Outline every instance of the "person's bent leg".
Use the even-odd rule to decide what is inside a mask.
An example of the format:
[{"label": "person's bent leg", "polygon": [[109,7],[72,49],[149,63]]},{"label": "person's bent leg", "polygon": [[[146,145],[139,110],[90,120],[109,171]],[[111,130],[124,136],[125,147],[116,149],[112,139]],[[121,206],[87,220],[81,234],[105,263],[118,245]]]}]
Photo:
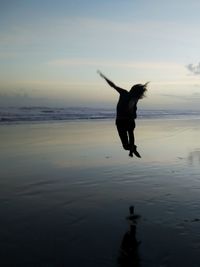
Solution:
[{"label": "person's bent leg", "polygon": [[135,129],[130,129],[128,130],[128,134],[129,140],[130,150],[133,150],[135,146],[134,130]]},{"label": "person's bent leg", "polygon": [[127,131],[123,126],[122,124],[118,123],[116,123],[116,125],[118,132],[122,145],[125,150],[130,150],[130,146],[129,144]]},{"label": "person's bent leg", "polygon": [[130,126],[128,130],[129,142],[130,147],[130,151],[129,156],[133,157],[133,153],[134,154],[138,157],[141,158],[141,157],[137,150],[137,146],[135,144],[135,139],[134,135],[135,123],[133,120],[130,124]]},{"label": "person's bent leg", "polygon": [[129,129],[128,132],[129,141],[129,145],[130,149],[129,148],[130,151],[129,156],[132,157],[133,157],[133,151],[135,150],[135,146],[134,141],[135,141],[134,136],[133,129]]},{"label": "person's bent leg", "polygon": [[135,124],[135,120],[130,120],[128,126],[128,136],[129,140],[130,150],[133,151],[135,147],[135,139],[134,134]]}]

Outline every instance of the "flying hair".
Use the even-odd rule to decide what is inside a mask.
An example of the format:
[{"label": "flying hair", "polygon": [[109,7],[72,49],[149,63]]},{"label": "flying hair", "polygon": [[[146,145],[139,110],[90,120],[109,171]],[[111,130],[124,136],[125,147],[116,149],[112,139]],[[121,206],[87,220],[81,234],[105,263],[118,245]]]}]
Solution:
[{"label": "flying hair", "polygon": [[130,92],[131,96],[135,98],[140,99],[144,98],[146,95],[147,89],[147,85],[150,83],[148,82],[144,84],[137,84],[132,87],[129,92]]}]

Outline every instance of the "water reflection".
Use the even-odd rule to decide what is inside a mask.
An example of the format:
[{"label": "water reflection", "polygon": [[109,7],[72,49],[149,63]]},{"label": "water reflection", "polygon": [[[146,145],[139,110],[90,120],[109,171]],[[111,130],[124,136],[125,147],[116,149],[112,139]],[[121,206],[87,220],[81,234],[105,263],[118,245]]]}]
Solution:
[{"label": "water reflection", "polygon": [[134,206],[131,206],[129,209],[130,214],[127,218],[129,225],[129,229],[124,235],[121,243],[119,256],[118,259],[118,266],[121,267],[133,267],[133,266],[137,267],[141,267],[139,254],[138,249],[139,246],[141,242],[137,240],[136,236],[137,224],[138,220],[140,216],[135,214],[134,211]]},{"label": "water reflection", "polygon": [[200,149],[197,149],[189,153],[188,157],[188,161],[190,165],[192,165],[196,162],[198,162],[199,165],[200,163]]}]

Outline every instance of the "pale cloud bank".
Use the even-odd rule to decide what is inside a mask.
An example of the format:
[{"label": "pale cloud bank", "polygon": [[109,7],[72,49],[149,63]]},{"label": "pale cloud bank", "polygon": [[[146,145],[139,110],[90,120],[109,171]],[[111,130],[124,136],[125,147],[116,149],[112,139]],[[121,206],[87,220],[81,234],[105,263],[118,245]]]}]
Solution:
[{"label": "pale cloud bank", "polygon": [[190,72],[196,75],[200,75],[200,61],[199,63],[195,65],[196,64],[188,64],[186,67]]},{"label": "pale cloud bank", "polygon": [[57,59],[50,61],[47,63],[49,66],[58,67],[71,67],[76,66],[74,67],[81,66],[92,66],[96,67],[100,66],[113,67],[121,67],[132,68],[136,68],[161,69],[182,69],[183,67],[182,65],[174,62],[132,62],[130,61],[118,62],[110,60],[111,61],[106,61],[91,59],[84,59],[75,58],[71,59]]}]

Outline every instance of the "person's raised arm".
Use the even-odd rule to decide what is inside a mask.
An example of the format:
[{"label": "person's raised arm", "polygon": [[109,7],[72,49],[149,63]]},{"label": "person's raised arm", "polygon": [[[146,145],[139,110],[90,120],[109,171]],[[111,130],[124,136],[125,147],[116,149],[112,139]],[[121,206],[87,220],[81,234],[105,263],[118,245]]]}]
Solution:
[{"label": "person's raised arm", "polygon": [[105,79],[108,84],[113,88],[120,93],[123,91],[125,91],[125,90],[117,86],[111,81],[103,74],[98,70],[97,73],[104,79]]}]

